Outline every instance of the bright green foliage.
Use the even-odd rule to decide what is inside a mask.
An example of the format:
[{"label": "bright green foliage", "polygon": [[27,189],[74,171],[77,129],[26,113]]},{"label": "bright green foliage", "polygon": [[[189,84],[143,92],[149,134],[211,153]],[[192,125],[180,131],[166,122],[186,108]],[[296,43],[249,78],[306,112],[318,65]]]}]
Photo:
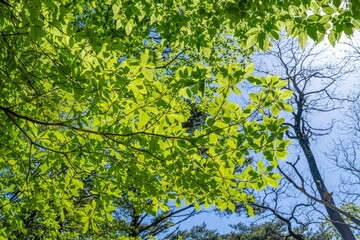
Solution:
[{"label": "bright green foliage", "polygon": [[[166,212],[169,201],[194,203],[199,209],[199,203],[214,204],[221,209],[234,208],[233,202],[246,202],[252,199],[243,192],[243,187],[261,189],[269,185],[276,186],[278,177],[271,170],[277,166],[277,160],[285,157],[288,141],[281,139],[286,127],[281,127],[283,120],[277,117],[282,110],[291,111],[291,107],[283,102],[291,96],[291,92],[279,90],[287,84],[276,76],[263,78],[253,76],[254,65],[246,65],[238,62],[257,48],[263,51],[271,47],[270,38],[278,39],[281,28],[294,38],[300,34],[300,43],[304,45],[308,36],[316,41],[322,40],[326,32],[330,31],[329,39],[338,40],[342,32],[350,35],[358,22],[352,19],[352,11],[338,6],[340,1],[293,1],[264,0],[260,1],[154,1],[150,0],[124,1],[21,0],[9,1],[9,5],[0,2],[0,44],[2,48],[0,55],[0,191],[1,225],[0,236],[19,238],[33,233],[42,238],[72,238],[81,234],[101,232],[101,225],[112,220],[112,213],[116,208],[115,200],[126,196],[136,209],[154,214],[160,209]],[[185,99],[195,102],[208,112],[206,123],[190,135],[182,125],[190,116],[191,107]],[[244,80],[262,87],[259,91],[250,95],[250,105],[241,106],[229,100],[230,94],[241,94],[238,86]],[[234,175],[235,166],[244,164],[245,157],[254,152],[262,155],[264,160],[255,168],[250,167]],[[27,231],[35,221],[39,227],[33,232]],[[257,113],[264,116],[257,121],[250,119]]]}]

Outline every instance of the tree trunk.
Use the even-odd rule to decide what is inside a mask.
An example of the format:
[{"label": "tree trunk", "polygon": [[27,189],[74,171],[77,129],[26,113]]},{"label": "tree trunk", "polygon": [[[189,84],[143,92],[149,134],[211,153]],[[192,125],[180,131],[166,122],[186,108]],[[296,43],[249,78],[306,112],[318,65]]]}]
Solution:
[{"label": "tree trunk", "polygon": [[[335,203],[332,196],[328,191],[322,178],[316,163],[316,161],[312,151],[311,150],[307,136],[305,136],[297,125],[295,130],[298,140],[307,160],[311,173],[313,179],[315,183],[322,200],[331,204],[335,206]],[[325,208],[333,225],[337,230],[344,240],[356,240],[354,235],[350,228],[345,222],[344,220],[338,212],[324,205]]]},{"label": "tree trunk", "polygon": [[129,236],[133,238],[134,238],[138,237],[139,233],[138,224],[139,219],[139,215],[136,214],[134,209],[134,211],[131,217],[132,219],[130,225],[130,229]]}]

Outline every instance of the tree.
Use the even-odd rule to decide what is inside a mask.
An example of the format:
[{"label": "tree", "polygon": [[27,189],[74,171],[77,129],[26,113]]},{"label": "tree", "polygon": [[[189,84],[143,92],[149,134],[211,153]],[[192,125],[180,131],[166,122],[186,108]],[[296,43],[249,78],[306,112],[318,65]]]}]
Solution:
[{"label": "tree", "polygon": [[[247,225],[241,223],[233,225],[229,225],[234,229],[228,234],[220,234],[215,230],[209,230],[204,222],[202,225],[194,226],[190,230],[178,231],[170,240],[184,239],[195,240],[200,240],[204,239],[211,240],[218,240],[222,239],[229,240],[276,240],[295,239],[287,234],[286,228],[287,228],[286,224],[280,221],[273,222],[267,222],[255,224],[253,223]],[[303,233],[309,240],[330,240],[326,233],[321,230],[317,232]],[[300,228],[296,232],[303,232]]]},{"label": "tree", "polygon": [[[288,85],[285,87],[295,92],[289,102],[294,108],[291,119],[283,123],[291,128],[287,131],[287,136],[291,139],[298,141],[310,170],[311,181],[304,181],[305,177],[298,172],[296,165],[300,159],[300,155],[295,164],[289,163],[295,175],[291,176],[280,168],[281,173],[295,188],[303,193],[314,201],[323,204],[327,212],[329,220],[334,226],[343,239],[355,239],[350,226],[345,222],[344,217],[350,217],[355,224],[360,224],[359,220],[354,216],[336,206],[333,196],[329,191],[326,182],[320,173],[319,163],[321,159],[316,159],[310,143],[315,138],[326,135],[332,130],[334,123],[333,119],[328,127],[319,126],[312,120],[311,115],[332,112],[340,108],[340,103],[345,101],[350,102],[355,99],[339,97],[340,93],[336,92],[336,87],[345,76],[350,72],[349,61],[345,58],[333,63],[329,61],[321,63],[322,56],[326,56],[326,49],[313,46],[309,46],[304,49],[300,49],[298,45],[291,40],[287,40],[280,42],[275,42],[273,51],[268,53],[274,64],[273,68],[280,70],[282,79],[288,80]],[[316,188],[313,195],[313,189],[306,190],[306,185],[312,185],[308,182],[312,182]],[[301,181],[298,185],[296,182],[296,178]],[[314,204],[307,204],[307,206],[314,206]],[[292,213],[291,218],[294,217]]]},{"label": "tree", "polygon": [[[332,162],[338,170],[340,182],[339,183],[339,193],[341,197],[341,210],[351,213],[351,216],[346,216],[345,220],[349,225],[354,226],[354,221],[352,217],[353,216],[358,219],[360,219],[359,190],[360,167],[358,163],[359,129],[360,118],[359,113],[360,106],[358,97],[352,102],[347,104],[346,108],[341,113],[342,117],[340,125],[341,133],[331,145],[326,155]],[[357,66],[359,58],[359,44],[355,41],[351,41],[351,43],[346,43],[346,46],[351,47],[348,53],[350,58],[355,64]],[[355,222],[358,224],[353,228],[357,238],[360,237],[359,227],[359,222]],[[325,225],[330,233],[335,231],[332,227],[325,223]],[[358,91],[358,86],[354,83],[354,91]],[[340,239],[340,237],[334,232],[334,238]]]},{"label": "tree", "polygon": [[[359,99],[348,104],[341,113],[343,117],[340,126],[342,134],[334,141],[327,155],[329,159],[331,159],[337,168],[341,170],[342,177],[341,180],[341,186],[339,190],[346,199],[345,203],[354,204],[359,197],[358,190],[360,173],[360,167],[358,163],[358,154],[359,136],[360,130],[359,126],[360,122],[360,117],[359,113],[360,107]],[[355,74],[358,74],[357,66],[358,67],[360,53],[359,40],[357,38],[353,40],[345,42],[346,52],[345,52],[354,64]],[[355,82],[351,89],[356,93],[359,91],[357,83]]]},{"label": "tree", "polygon": [[[265,218],[270,220],[277,219],[287,226],[287,235],[297,239],[305,239],[306,236],[296,231],[300,227],[308,231],[312,227],[319,228],[319,217],[325,217],[330,223],[342,228],[331,232],[340,232],[345,240],[354,237],[355,229],[358,222],[356,215],[336,205],[332,194],[326,193],[322,196],[319,192],[319,188],[327,189],[327,183],[320,174],[323,161],[328,160],[326,156],[315,158],[312,150],[317,147],[311,144],[312,140],[322,141],[321,137],[331,132],[335,121],[329,115],[325,115],[329,121],[327,126],[320,125],[313,117],[340,109],[341,103],[355,101],[351,98],[342,97],[337,88],[353,69],[348,58],[327,60],[331,52],[326,47],[309,44],[302,49],[295,40],[284,38],[280,41],[274,41],[274,48],[269,52],[257,54],[254,58],[258,72],[265,74],[279,73],[281,79],[286,79],[288,84],[285,88],[294,92],[292,97],[287,101],[294,107],[294,112],[288,115],[284,124],[288,126],[287,136],[294,141],[295,146],[301,136],[303,145],[299,146],[301,150],[296,162],[289,161],[279,167],[279,171],[285,179],[273,185],[276,189],[269,188],[259,193],[255,193],[257,201],[251,204],[256,208],[263,210],[257,213],[260,219]],[[304,167],[304,164],[309,165],[311,175],[298,169]],[[244,207],[238,203],[236,213],[242,213]],[[324,214],[320,205],[324,205],[331,214]],[[345,198],[341,198],[338,202],[342,203]],[[357,126],[353,122],[348,126]],[[249,189],[251,195],[254,189]],[[330,203],[331,197],[334,202]]]},{"label": "tree", "polygon": [[[45,1],[2,1],[0,5],[1,19],[0,40],[3,50],[0,54],[0,116],[1,122],[0,153],[1,193],[0,206],[3,223],[0,233],[2,238],[22,236],[29,233],[34,222],[42,224],[38,238],[73,238],[87,233],[99,239],[102,225],[112,223],[119,199],[126,197],[137,214],[144,212],[155,215],[160,209],[164,212],[169,211],[169,202],[193,204],[197,210],[201,202],[206,206],[213,204],[220,209],[235,209],[233,202],[241,202],[251,211],[252,198],[244,192],[243,187],[261,189],[273,180],[273,170],[277,165],[277,158],[285,158],[288,141],[283,139],[282,119],[277,117],[280,110],[292,110],[285,102],[292,92],[279,90],[287,83],[271,76],[264,78],[253,76],[253,64],[234,61],[251,53],[256,48],[264,51],[272,46],[271,38],[279,39],[279,33],[285,28],[292,37],[299,35],[303,40],[308,36],[319,42],[328,30],[330,39],[339,39],[342,33],[359,26],[357,16],[348,5],[341,5],[341,1],[326,1],[320,6],[314,1],[299,1],[292,3],[274,0],[257,2],[215,1],[165,1],[158,3],[146,0],[138,1]],[[241,94],[236,85],[242,80],[262,87],[260,91],[251,94],[251,103],[243,107],[228,100],[230,93]],[[191,105],[187,102],[196,103],[208,112],[204,126],[190,134],[182,127],[191,115]],[[234,174],[235,166],[241,166],[251,152],[261,153],[268,164],[259,161],[259,169],[248,167],[242,172]],[[248,120],[256,111],[264,114],[260,121]],[[272,108],[272,116],[264,113],[267,108]],[[314,13],[310,20],[308,14],[310,10]]]},{"label": "tree", "polygon": [[211,230],[207,229],[207,227],[205,223],[204,223],[200,225],[194,226],[189,230],[182,230],[178,231],[175,235],[168,239],[171,240],[178,240],[180,239],[195,240],[205,239],[210,240],[217,240],[222,239],[220,234],[215,230]]}]

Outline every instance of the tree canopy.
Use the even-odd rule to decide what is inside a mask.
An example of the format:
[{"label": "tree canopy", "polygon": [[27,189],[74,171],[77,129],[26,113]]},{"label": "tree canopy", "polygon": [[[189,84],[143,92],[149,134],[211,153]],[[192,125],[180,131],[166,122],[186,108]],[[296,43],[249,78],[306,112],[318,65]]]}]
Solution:
[{"label": "tree canopy", "polygon": [[[1,225],[0,234],[1,238],[27,236],[32,224],[37,223],[37,237],[65,238],[98,233],[104,224],[111,224],[119,199],[128,199],[136,211],[153,214],[170,209],[168,205],[174,203],[178,206],[191,203],[199,210],[202,203],[206,206],[213,204],[220,209],[235,209],[234,203],[241,202],[251,211],[248,202],[254,200],[244,192],[244,188],[264,189],[267,185],[276,186],[280,176],[273,172],[278,160],[286,157],[286,148],[290,141],[282,139],[287,127],[280,126],[284,120],[279,115],[281,111],[293,111],[285,101],[291,97],[291,91],[281,89],[288,83],[277,76],[258,77],[253,75],[254,66],[246,57],[256,50],[264,51],[272,47],[271,39],[279,39],[281,31],[285,30],[290,37],[298,37],[301,45],[305,44],[308,36],[319,43],[327,34],[331,43],[335,43],[343,33],[350,35],[360,24],[351,4],[339,0],[329,1],[281,1],[275,0],[249,1],[182,1],[162,0],[118,1],[22,0],[16,1],[0,1],[0,42],[2,49],[0,56],[0,153]],[[228,97],[241,94],[239,86],[244,80],[258,86],[261,90],[249,94],[247,102],[235,103]],[[190,132],[184,125],[192,116],[192,106],[195,102],[199,109],[206,112],[205,122]],[[252,152],[259,155],[257,167],[248,166],[239,172],[235,170]]]}]

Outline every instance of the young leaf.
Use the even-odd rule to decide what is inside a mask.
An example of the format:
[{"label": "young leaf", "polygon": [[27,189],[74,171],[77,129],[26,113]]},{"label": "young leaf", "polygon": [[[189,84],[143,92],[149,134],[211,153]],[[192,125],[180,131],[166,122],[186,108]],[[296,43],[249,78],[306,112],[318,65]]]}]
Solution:
[{"label": "young leaf", "polygon": [[299,37],[299,43],[302,48],[305,48],[307,41],[308,37],[305,32],[301,31],[303,32],[300,32]]},{"label": "young leaf", "polygon": [[131,18],[127,23],[125,27],[125,29],[126,35],[130,35],[133,29],[134,25],[134,20]]}]

